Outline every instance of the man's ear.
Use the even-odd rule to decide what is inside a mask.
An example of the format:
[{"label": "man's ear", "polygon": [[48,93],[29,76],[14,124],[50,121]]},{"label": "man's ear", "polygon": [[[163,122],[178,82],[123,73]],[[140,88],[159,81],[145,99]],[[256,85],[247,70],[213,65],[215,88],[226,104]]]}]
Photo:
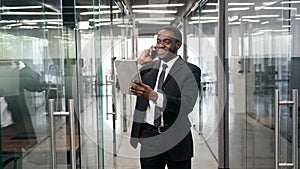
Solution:
[{"label": "man's ear", "polygon": [[177,50],[181,47],[182,43],[181,41],[177,41],[176,44],[176,48]]}]

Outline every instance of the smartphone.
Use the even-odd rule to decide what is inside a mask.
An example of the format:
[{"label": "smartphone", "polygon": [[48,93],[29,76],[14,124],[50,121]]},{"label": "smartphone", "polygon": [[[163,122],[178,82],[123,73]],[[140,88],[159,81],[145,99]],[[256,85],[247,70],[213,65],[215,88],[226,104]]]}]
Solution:
[{"label": "smartphone", "polygon": [[150,55],[153,60],[157,55],[157,50],[155,49],[151,51],[151,55]]}]

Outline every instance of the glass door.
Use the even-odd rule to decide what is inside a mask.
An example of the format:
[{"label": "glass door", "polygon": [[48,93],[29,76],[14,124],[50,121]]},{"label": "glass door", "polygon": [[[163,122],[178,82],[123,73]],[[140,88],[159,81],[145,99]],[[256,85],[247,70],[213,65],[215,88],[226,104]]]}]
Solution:
[{"label": "glass door", "polygon": [[[107,16],[109,11],[109,7],[104,1],[96,0],[91,0],[87,1],[84,1],[84,4],[79,4],[73,5],[76,11],[76,15],[81,16],[77,21],[75,29],[68,28],[68,38],[72,39],[72,43],[69,43],[70,50],[74,53],[65,59],[70,61],[70,64],[68,64],[73,72],[72,79],[69,80],[73,87],[68,89],[74,97],[76,117],[78,118],[78,128],[79,148],[77,162],[80,166],[80,168],[105,168],[104,143],[103,119],[105,116],[103,109],[103,84],[104,82],[102,73],[103,65],[104,65],[102,55],[102,39],[105,34],[102,27],[100,18]],[[103,13],[107,14],[104,16],[101,14]],[[70,57],[70,56],[74,56],[74,58]]]},{"label": "glass door", "polygon": [[299,89],[299,77],[297,74],[299,51],[297,44],[299,40],[299,13],[299,2],[295,1],[230,1],[228,6],[229,56],[230,90],[229,96],[230,118],[230,168],[298,168],[298,150],[297,127],[298,115],[292,114],[298,110],[296,98],[299,94],[293,95],[293,89]]},{"label": "glass door", "polygon": [[[102,124],[102,77],[101,46],[100,1],[85,1],[85,5],[76,6],[73,1],[30,1],[24,0],[19,2],[1,1],[0,24],[0,73],[1,127],[1,168],[74,168],[78,167],[89,168],[104,168]],[[88,16],[82,13],[91,10],[92,14]],[[69,104],[72,99],[73,106]],[[89,27],[89,22],[93,23]],[[79,16],[83,16],[77,20]]]},{"label": "glass door", "polygon": [[[39,1],[1,1],[0,25],[1,49],[0,61],[1,71],[0,79],[1,89],[1,158],[2,162],[1,168],[51,168],[55,165],[66,169],[68,162],[68,156],[69,152],[66,134],[66,117],[58,116],[53,119],[54,128],[52,128],[56,137],[56,147],[51,140],[50,130],[49,115],[50,106],[48,103],[48,99],[54,99],[53,106],[53,111],[58,112],[66,111],[65,101],[66,97],[64,74],[64,57],[65,53],[64,46],[65,41],[62,37],[63,33],[62,24],[62,14],[61,1],[53,1],[49,2]],[[54,152],[56,156],[54,165],[52,156]]]}]

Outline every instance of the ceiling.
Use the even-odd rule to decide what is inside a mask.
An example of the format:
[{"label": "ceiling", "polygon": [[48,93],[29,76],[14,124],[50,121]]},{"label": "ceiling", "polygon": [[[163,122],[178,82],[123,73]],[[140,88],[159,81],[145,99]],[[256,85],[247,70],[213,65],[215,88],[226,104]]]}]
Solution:
[{"label": "ceiling", "polygon": [[[131,27],[133,20],[140,36],[151,36],[159,30],[164,25],[173,24],[178,25],[187,14],[199,16],[199,13],[193,12],[196,7],[201,6],[201,22],[203,23],[202,28],[208,31],[213,27],[212,24],[217,24],[218,18],[217,5],[218,0],[97,0],[76,0],[75,2],[71,0],[0,0],[0,29],[39,29],[42,27],[56,29],[60,29],[62,25],[71,26],[75,25],[75,21],[86,27],[81,29],[86,29],[101,25],[104,28],[110,28],[112,25],[117,27],[126,26]],[[283,0],[231,0],[228,4],[229,10],[228,14],[229,18],[229,25],[238,25],[243,21],[247,23],[256,24],[269,23],[264,26],[272,25],[272,28],[283,25],[284,19],[289,20],[293,10],[269,10],[266,8],[279,7],[288,7],[292,4],[282,4]],[[256,19],[242,18],[246,15],[250,15],[254,16],[261,15],[279,15],[279,17],[263,17]],[[295,4],[297,12],[300,10],[299,6]],[[214,12],[203,12],[210,9],[214,10]],[[217,19],[208,19],[204,20],[205,17],[210,18],[217,18]],[[263,6],[263,9],[256,9]],[[244,10],[238,9],[236,8],[244,8]],[[200,22],[199,18],[195,22]],[[35,14],[26,14],[35,12]],[[100,8],[94,8],[100,6]]]},{"label": "ceiling", "polygon": [[[172,24],[177,25],[180,19],[184,17],[188,13],[192,10],[191,9],[201,1],[208,1],[206,0],[188,0],[190,1],[182,0],[114,0],[112,11],[116,11],[120,9],[123,11],[119,13],[109,14],[101,14],[101,19],[103,20],[107,19],[109,21],[103,21],[101,25],[106,25],[110,26],[111,22],[109,20],[113,18],[114,25],[118,25],[121,18],[129,19],[125,21],[125,23],[131,24],[133,20],[140,36],[153,36],[163,25],[167,25]],[[77,5],[92,5],[86,0],[76,0]],[[110,6],[109,2],[106,1],[101,4],[103,6]],[[80,19],[83,20],[87,20],[81,14]],[[102,9],[103,12],[111,9],[108,8],[106,9]],[[120,24],[124,24],[123,20]],[[117,6],[119,9],[116,9]]]},{"label": "ceiling", "polygon": [[[1,0],[0,3],[1,8],[0,15],[0,26],[3,29],[15,29],[26,28],[30,29],[39,28],[42,26],[53,28],[61,26],[63,20],[63,24],[67,26],[74,26],[74,21],[84,23],[88,22],[88,27],[99,25],[99,21],[92,20],[94,19],[101,18],[100,24],[104,26],[106,25],[110,26],[112,17],[115,25],[117,25],[121,18],[125,18],[125,24],[130,24],[134,19],[140,35],[151,35],[156,32],[163,25],[172,24],[177,25],[180,19],[187,14],[194,5],[196,5],[197,0],[132,0],[100,0],[100,2],[94,2],[97,0],[76,0],[76,5],[75,6],[74,1],[66,0]],[[93,8],[96,4],[100,4],[100,15],[96,16],[94,11],[98,12],[99,9]],[[34,21],[48,19],[50,22],[36,22]],[[114,14],[109,14],[111,9]],[[142,5],[155,5],[151,6],[140,6]],[[37,14],[27,14],[35,12]],[[110,6],[111,1],[114,3]],[[124,24],[124,19],[121,23]]]}]

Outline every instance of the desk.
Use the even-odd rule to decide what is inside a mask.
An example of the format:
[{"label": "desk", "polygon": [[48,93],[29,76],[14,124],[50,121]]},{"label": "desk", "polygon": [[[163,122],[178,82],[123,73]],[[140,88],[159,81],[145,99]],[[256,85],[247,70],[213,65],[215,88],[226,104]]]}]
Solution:
[{"label": "desk", "polygon": [[[16,132],[16,127],[13,125],[2,129],[2,135],[1,139],[2,143],[2,154],[4,158],[2,158],[2,162],[3,168],[12,162],[15,168],[17,167],[17,161],[25,157],[30,153],[30,162],[34,163],[37,165],[45,165],[44,162],[48,160],[50,165],[50,160],[51,155],[50,142],[50,138],[49,136],[42,138],[34,139],[36,138],[28,138],[17,137]],[[65,125],[56,131],[56,146],[57,164],[70,164],[69,158],[70,150],[70,143],[69,139],[70,139],[69,135],[65,131]],[[75,139],[76,157],[79,158],[79,137],[78,132],[76,132]],[[67,160],[64,158],[59,158],[65,156],[67,155]]]}]

